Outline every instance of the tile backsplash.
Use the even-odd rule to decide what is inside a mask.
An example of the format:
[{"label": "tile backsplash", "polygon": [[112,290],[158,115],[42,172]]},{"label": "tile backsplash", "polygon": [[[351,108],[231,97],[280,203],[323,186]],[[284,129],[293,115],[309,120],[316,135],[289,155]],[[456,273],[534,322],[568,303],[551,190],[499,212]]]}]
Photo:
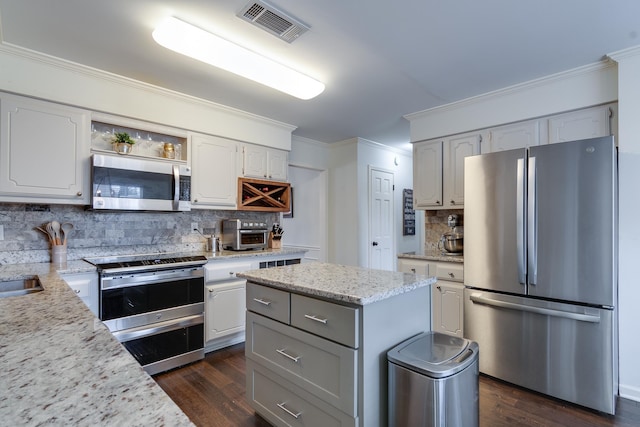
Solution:
[{"label": "tile backsplash", "polygon": [[4,240],[0,240],[0,264],[16,264],[30,262],[50,262],[50,245],[46,236],[34,228],[54,220],[72,223],[74,228],[68,239],[68,259],[73,260],[93,256],[102,256],[144,253],[194,251],[205,250],[205,240],[201,235],[191,229],[191,223],[198,223],[199,230],[215,228],[218,235],[221,230],[221,220],[231,218],[254,218],[263,220],[270,225],[279,220],[279,213],[202,210],[193,210],[189,212],[105,212],[86,210],[84,206],[14,204],[0,203],[0,224],[4,229]]},{"label": "tile backsplash", "polygon": [[448,215],[454,214],[458,215],[458,226],[464,226],[464,209],[458,209],[456,210],[435,210],[425,211],[425,252],[430,252],[438,249],[438,242],[443,234],[451,231],[451,228],[447,224]]}]

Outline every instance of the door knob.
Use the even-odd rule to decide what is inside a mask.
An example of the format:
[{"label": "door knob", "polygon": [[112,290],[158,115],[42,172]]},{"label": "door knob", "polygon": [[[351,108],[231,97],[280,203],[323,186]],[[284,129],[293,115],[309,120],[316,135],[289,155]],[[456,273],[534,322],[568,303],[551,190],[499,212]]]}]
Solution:
[{"label": "door knob", "polygon": [[372,242],[372,246],[378,246],[378,242],[374,241]]}]

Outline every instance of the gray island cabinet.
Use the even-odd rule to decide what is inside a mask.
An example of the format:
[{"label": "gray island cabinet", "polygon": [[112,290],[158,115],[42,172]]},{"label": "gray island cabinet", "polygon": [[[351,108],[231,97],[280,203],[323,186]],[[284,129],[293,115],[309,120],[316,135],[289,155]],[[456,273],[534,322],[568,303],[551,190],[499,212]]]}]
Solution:
[{"label": "gray island cabinet", "polygon": [[247,324],[246,345],[247,399],[257,413],[276,426],[387,426],[387,371],[386,352],[402,341],[430,329],[430,286],[436,279],[409,273],[393,272],[322,263],[309,263],[240,273],[239,277],[247,279]]}]

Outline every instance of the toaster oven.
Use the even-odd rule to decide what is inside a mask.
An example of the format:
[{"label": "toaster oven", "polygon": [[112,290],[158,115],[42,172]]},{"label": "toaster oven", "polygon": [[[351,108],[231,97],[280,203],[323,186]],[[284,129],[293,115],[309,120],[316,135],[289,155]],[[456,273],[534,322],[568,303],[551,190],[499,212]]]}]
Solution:
[{"label": "toaster oven", "polygon": [[269,231],[266,223],[261,221],[245,219],[231,219],[222,221],[222,233],[221,242],[223,249],[237,251],[259,249],[266,249],[268,244],[268,239]]}]

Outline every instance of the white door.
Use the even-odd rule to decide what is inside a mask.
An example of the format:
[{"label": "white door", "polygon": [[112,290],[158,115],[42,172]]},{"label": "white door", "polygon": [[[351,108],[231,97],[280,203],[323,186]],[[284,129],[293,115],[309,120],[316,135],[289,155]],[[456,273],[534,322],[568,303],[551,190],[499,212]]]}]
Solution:
[{"label": "white door", "polygon": [[393,271],[395,267],[393,246],[394,238],[394,212],[393,205],[394,177],[393,173],[375,169],[370,169],[369,220],[369,268]]}]

